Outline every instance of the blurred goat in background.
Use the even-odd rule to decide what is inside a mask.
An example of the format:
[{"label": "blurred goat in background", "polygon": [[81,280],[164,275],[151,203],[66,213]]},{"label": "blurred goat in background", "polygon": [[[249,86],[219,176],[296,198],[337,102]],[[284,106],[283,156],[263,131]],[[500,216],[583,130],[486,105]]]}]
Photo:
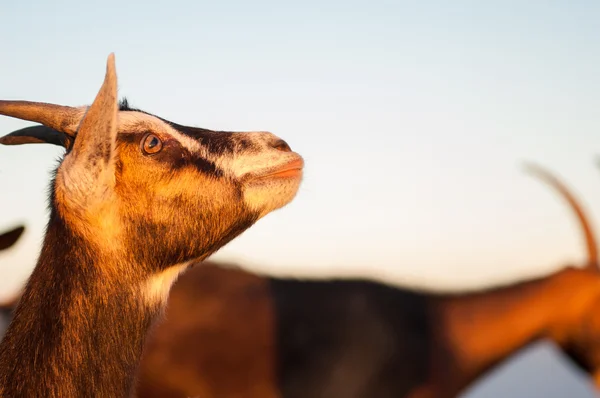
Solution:
[{"label": "blurred goat in background", "polygon": [[238,269],[237,265],[208,262],[191,270],[178,281],[172,290],[165,320],[157,325],[147,342],[139,376],[139,398],[199,396],[205,398],[326,398],[454,397],[463,392],[477,379],[530,343],[542,339],[551,339],[600,386],[600,278],[596,240],[582,206],[559,180],[540,167],[530,166],[528,170],[555,188],[572,207],[584,232],[588,257],[585,267],[569,266],[542,278],[474,292],[454,293],[425,292],[362,280],[307,281],[260,276]]}]

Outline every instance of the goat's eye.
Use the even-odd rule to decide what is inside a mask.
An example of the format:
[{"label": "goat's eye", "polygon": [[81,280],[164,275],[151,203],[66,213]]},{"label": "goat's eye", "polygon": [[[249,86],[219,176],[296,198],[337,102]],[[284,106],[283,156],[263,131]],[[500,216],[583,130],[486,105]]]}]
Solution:
[{"label": "goat's eye", "polygon": [[158,153],[162,148],[163,144],[160,138],[152,133],[147,133],[143,138],[141,142],[141,148],[143,153],[149,155]]}]

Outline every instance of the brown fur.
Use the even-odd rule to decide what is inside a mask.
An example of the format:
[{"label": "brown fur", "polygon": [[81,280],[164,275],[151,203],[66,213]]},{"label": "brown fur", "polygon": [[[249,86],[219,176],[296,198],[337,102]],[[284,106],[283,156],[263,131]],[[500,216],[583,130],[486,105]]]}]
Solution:
[{"label": "brown fur", "polygon": [[600,278],[597,271],[578,268],[566,268],[547,277],[503,288],[470,294],[432,297],[430,307],[434,334],[430,360],[431,372],[428,380],[421,388],[422,397],[452,397],[461,392],[475,380],[509,356],[529,343],[541,339],[549,339],[555,343],[579,366],[593,378],[600,369],[600,327],[595,315],[600,309]]},{"label": "brown fur", "polygon": [[[312,290],[302,287],[304,282],[286,281],[278,296],[274,295],[273,286],[280,282],[235,269],[222,268],[214,264],[206,263],[184,274],[173,287],[165,319],[156,325],[145,347],[138,381],[140,398],[201,396],[205,398],[250,397],[262,398],[317,397],[319,391],[336,391],[339,398],[359,396],[385,397],[385,389],[404,392],[393,396],[408,396],[412,398],[453,397],[467,388],[475,380],[527,344],[540,339],[550,339],[595,379],[600,365],[600,347],[597,342],[600,330],[595,314],[600,306],[600,280],[596,269],[566,268],[544,278],[479,292],[456,294],[415,293],[423,298],[424,307],[407,303],[428,318],[425,324],[403,317],[404,332],[396,329],[397,344],[415,347],[414,351],[397,359],[417,369],[423,360],[428,370],[421,376],[407,376],[400,368],[382,364],[376,355],[381,339],[358,339],[348,334],[348,327],[336,326],[338,321],[325,315],[320,322],[330,326],[324,330],[316,328],[317,324],[306,324],[307,340],[343,341],[344,352],[356,351],[356,344],[364,344],[360,350],[373,353],[352,359],[338,357],[332,370],[353,366],[356,370],[353,376],[340,379],[328,374],[314,382],[306,378],[301,367],[282,367],[286,342],[292,339],[281,322],[282,317],[292,318],[300,314],[278,312],[278,301],[284,299],[291,286],[296,286],[300,306],[310,306],[309,311],[318,314],[323,306],[311,302]],[[342,286],[342,291],[331,289],[331,302],[344,291],[348,292],[347,306],[369,301],[363,299],[379,295],[378,290],[367,290],[359,296]],[[312,344],[304,348],[305,366],[315,367],[319,354]],[[385,317],[374,323],[362,323],[354,326],[359,334],[365,334],[379,323],[389,325],[392,319]],[[366,383],[359,392],[359,379],[366,374],[359,369],[369,370],[379,390]],[[384,375],[395,370],[393,382],[384,380]],[[399,296],[404,289],[393,289]],[[586,236],[587,244],[595,239]],[[318,282],[327,286],[333,282]],[[421,338],[427,344],[421,347]]]},{"label": "brown fur", "polygon": [[[402,302],[424,315],[425,323],[399,314],[403,328],[388,336],[393,342],[368,337],[368,330],[392,326],[392,317],[374,318],[354,325],[355,334],[349,334],[349,328],[325,313],[318,322],[305,324],[306,342],[301,366],[298,358],[292,359],[296,364],[283,366],[286,360],[286,343],[294,339],[282,318],[294,318],[301,314],[279,311],[281,300],[298,300],[298,306],[318,315],[324,307],[311,301],[314,292],[300,281],[281,281],[207,263],[184,274],[172,290],[165,319],[156,325],[145,347],[138,382],[140,398],[200,396],[204,398],[251,397],[257,398],[320,397],[322,392],[335,391],[338,398],[367,396],[380,398],[388,396],[385,391],[403,391],[389,396],[409,396],[413,398],[453,397],[467,388],[471,383],[518,350],[535,340],[550,339],[595,379],[600,365],[600,348],[597,343],[600,330],[595,314],[600,306],[600,279],[595,268],[566,268],[544,278],[479,292],[456,294],[438,294],[415,292],[422,300],[408,301],[402,289],[392,289]],[[318,351],[310,341],[341,341],[342,352],[372,353],[354,357],[333,357],[334,365],[318,379],[307,378],[303,365],[316,369],[326,345]],[[379,310],[368,304],[372,298],[382,294],[378,289],[367,289],[358,294],[349,287],[352,281],[337,281],[342,290],[335,290],[331,281],[317,282],[329,286],[330,298],[321,303],[337,300],[341,294],[345,306],[367,305],[365,311]],[[415,348],[396,359],[417,369],[424,363],[426,372],[410,375],[399,366],[386,365],[378,354],[382,343],[388,355],[399,355],[392,347],[399,344]],[[591,260],[595,251],[589,250],[595,240],[592,234],[585,234]],[[334,375],[343,369],[353,372],[339,379]],[[272,288],[283,282],[277,296]],[[396,315],[402,309],[395,303]],[[365,379],[370,373],[373,385]],[[391,371],[394,377],[385,379]]]},{"label": "brown fur", "polygon": [[[200,396],[204,398],[218,397],[285,398],[331,396],[331,391],[337,398],[405,396],[415,398],[454,397],[495,366],[526,345],[540,339],[550,339],[596,380],[600,353],[600,324],[594,315],[599,309],[600,279],[595,268],[566,268],[543,278],[478,292],[455,294],[411,293],[399,288],[384,290],[376,284],[351,281],[307,282],[260,277],[247,272],[207,262],[183,275],[172,289],[165,319],[156,324],[146,344],[138,378],[138,398]],[[328,313],[324,304],[338,302],[332,309],[338,314],[355,309],[374,316],[343,319]],[[288,348],[298,337],[292,331],[300,331],[298,325],[302,326],[302,343],[293,351]],[[593,234],[586,234],[589,258],[593,260]],[[302,315],[301,309],[314,315],[314,319],[298,323]],[[330,348],[337,344],[340,352],[357,354],[339,356]],[[388,315],[376,315],[384,305],[390,306]],[[323,295],[316,295],[312,286],[323,286]],[[418,313],[419,318],[406,311],[407,307]],[[580,204],[569,200],[574,205],[584,214]],[[398,351],[399,346],[413,349]]]},{"label": "brown fur", "polygon": [[[385,300],[405,330],[391,328],[395,320],[389,316],[369,318],[350,326],[324,312],[323,304],[342,299],[345,307],[362,306],[370,313],[382,310],[369,303],[386,293],[397,297],[401,302],[407,300],[403,289],[394,288],[385,293],[375,284],[359,293],[352,286],[356,281],[337,281],[339,289],[334,289],[333,281],[312,282],[323,286],[326,298],[321,305],[313,300],[314,292],[305,282],[261,277],[232,266],[206,262],[184,274],[173,286],[164,319],[155,324],[146,343],[138,377],[138,398],[181,398],[191,396],[229,398],[326,397],[319,392],[335,391],[338,398],[367,396],[377,398],[390,396],[429,397],[454,397],[468,388],[473,382],[526,345],[540,339],[553,341],[593,376],[598,365],[600,327],[594,316],[600,306],[600,278],[588,269],[566,268],[544,278],[474,293],[450,294],[414,293],[422,298],[423,307],[413,300],[405,304],[426,316],[426,322],[422,323],[404,315],[396,300]],[[316,315],[317,320],[304,325],[303,357],[292,359],[296,363],[285,367],[287,346],[295,339],[284,318],[300,317],[302,313],[278,310],[280,300],[294,301]],[[305,376],[305,368],[317,367],[327,346],[315,347],[317,341],[339,342],[344,353],[355,352],[358,356],[337,357],[316,384]],[[398,363],[409,363],[412,369],[424,363],[428,370],[421,376],[409,376],[400,366],[383,363],[380,353],[396,356],[395,344],[415,347],[396,359]],[[370,338],[371,331],[383,328],[395,331],[386,337]],[[336,377],[344,369],[355,374]],[[361,382],[368,374],[374,384]],[[283,282],[277,296],[273,287]],[[402,393],[385,395],[386,389]]]},{"label": "brown fur", "polygon": [[[51,212],[39,260],[26,286],[0,348],[0,395],[10,397],[128,396],[131,392],[147,331],[155,318],[162,313],[172,282],[192,263],[200,261],[230,241],[266,214],[287,204],[295,196],[301,180],[302,158],[287,147],[281,147],[280,139],[269,133],[233,133],[196,129],[195,137],[165,120],[117,103],[114,58],[111,54],[103,86],[81,121],[84,109],[15,101],[0,101],[0,113],[44,123],[45,127],[11,134],[0,142],[13,145],[44,140],[66,146],[67,152],[56,170],[50,191]],[[256,185],[247,177],[285,169],[293,162],[298,166],[288,178],[267,178],[265,183]],[[145,152],[144,140],[148,132],[162,142],[162,151]],[[266,190],[272,194],[265,200],[257,199],[255,194]],[[239,144],[245,141],[252,142],[252,146]]]},{"label": "brown fur", "polygon": [[267,281],[250,273],[232,272],[215,267],[201,265],[191,270],[175,284],[170,296],[166,317],[155,328],[145,347],[145,354],[139,376],[138,396],[164,398],[190,396],[231,398],[236,397],[249,397],[274,398],[278,397],[275,369],[273,365],[275,357],[275,344],[273,310],[270,306],[270,293]]},{"label": "brown fur", "polygon": [[[386,383],[402,383],[407,377],[400,372],[387,382],[382,377],[394,369],[380,363],[376,353],[381,340],[373,339],[363,340],[363,353],[353,359],[353,366],[361,370],[353,377],[336,380],[333,372],[316,385],[303,377],[303,365],[291,366],[286,372],[299,372],[280,375],[282,363],[288,360],[281,353],[292,338],[285,326],[273,321],[282,316],[275,302],[287,296],[284,290],[277,298],[272,292],[273,279],[261,277],[227,266],[207,262],[185,274],[173,287],[165,319],[155,326],[146,345],[139,376],[139,398],[200,396],[204,398],[230,398],[242,396],[252,398],[322,397],[317,391],[337,390],[337,398],[368,396],[376,398],[389,396],[381,391],[397,388]],[[417,367],[426,360],[429,372],[406,383],[413,386],[400,395],[431,397],[454,397],[495,366],[525,346],[539,339],[549,339],[557,344],[592,376],[600,367],[598,360],[600,328],[593,315],[600,309],[600,277],[587,269],[567,268],[544,278],[476,293],[450,294],[419,293],[426,304],[421,310],[427,318],[427,330],[407,317],[399,321],[409,330],[392,334],[395,344],[419,347],[420,336],[426,339],[428,348],[397,359]],[[344,341],[344,352],[356,351],[359,340],[347,334],[355,327],[359,334],[380,326],[370,321],[349,327],[335,326],[337,321],[324,315],[319,318],[328,327],[322,330],[312,323],[306,326],[307,340]],[[307,310],[320,314],[322,310],[311,298],[311,291],[308,287],[295,298],[291,294],[287,300],[303,300]],[[357,389],[357,382],[365,372],[373,372],[374,384],[367,390]],[[305,366],[317,366],[310,358],[320,356],[316,347],[308,345],[304,347]],[[350,281],[338,281],[343,285],[348,282],[346,306],[361,297],[351,294]],[[297,378],[298,392],[286,386],[285,380]],[[341,371],[344,361],[340,357],[330,371]],[[366,290],[367,301],[379,294],[376,290]],[[392,318],[385,317],[381,322],[389,328]],[[287,281],[302,290],[302,282]],[[325,286],[331,281],[317,282]],[[395,289],[398,296],[404,289]],[[291,312],[287,317],[299,316]]]}]

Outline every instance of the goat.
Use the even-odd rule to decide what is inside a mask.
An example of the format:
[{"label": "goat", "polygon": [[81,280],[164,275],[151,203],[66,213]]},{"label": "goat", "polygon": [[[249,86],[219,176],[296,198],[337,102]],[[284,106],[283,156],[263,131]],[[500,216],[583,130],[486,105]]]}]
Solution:
[{"label": "goat", "polygon": [[21,225],[8,231],[4,232],[0,235],[0,251],[8,249],[14,245],[20,238],[25,230],[25,226]]},{"label": "goat", "polygon": [[0,395],[7,397],[33,397],[127,396],[134,392],[134,380],[148,329],[163,310],[171,285],[179,275],[226,244],[267,214],[286,205],[296,196],[302,178],[303,160],[286,142],[267,132],[232,133],[187,127],[130,107],[126,101],[118,102],[114,53],[107,60],[105,79],[91,107],[73,107],[22,101],[0,101],[0,114],[43,124],[11,133],[0,142],[12,145],[35,142],[59,143],[68,150],[56,168],[50,187],[50,215],[38,262],[25,287],[0,347]]},{"label": "goat", "polygon": [[596,315],[600,308],[600,275],[598,271],[596,241],[582,207],[560,181],[541,168],[529,169],[556,188],[569,202],[582,226],[587,244],[588,262],[585,268],[568,267],[545,277],[481,291],[455,293],[418,291],[364,280],[300,280],[260,276],[237,268],[236,264],[205,263],[186,274],[174,285],[169,300],[165,319],[155,327],[146,344],[138,377],[138,398],[181,398],[191,396],[207,398],[312,398],[331,397],[342,398],[455,397],[497,364],[532,342],[545,338],[551,339],[579,366],[593,377],[598,387],[600,363],[600,324]]}]

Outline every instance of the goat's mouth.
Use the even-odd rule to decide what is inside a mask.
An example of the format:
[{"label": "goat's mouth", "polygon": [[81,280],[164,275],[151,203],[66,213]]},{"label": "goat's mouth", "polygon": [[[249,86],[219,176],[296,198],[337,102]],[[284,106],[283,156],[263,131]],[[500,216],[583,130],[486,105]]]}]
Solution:
[{"label": "goat's mouth", "polygon": [[252,176],[249,181],[263,180],[268,179],[274,179],[297,178],[301,177],[303,173],[304,161],[300,158],[294,160],[279,167],[270,169],[261,174],[257,174]]}]

